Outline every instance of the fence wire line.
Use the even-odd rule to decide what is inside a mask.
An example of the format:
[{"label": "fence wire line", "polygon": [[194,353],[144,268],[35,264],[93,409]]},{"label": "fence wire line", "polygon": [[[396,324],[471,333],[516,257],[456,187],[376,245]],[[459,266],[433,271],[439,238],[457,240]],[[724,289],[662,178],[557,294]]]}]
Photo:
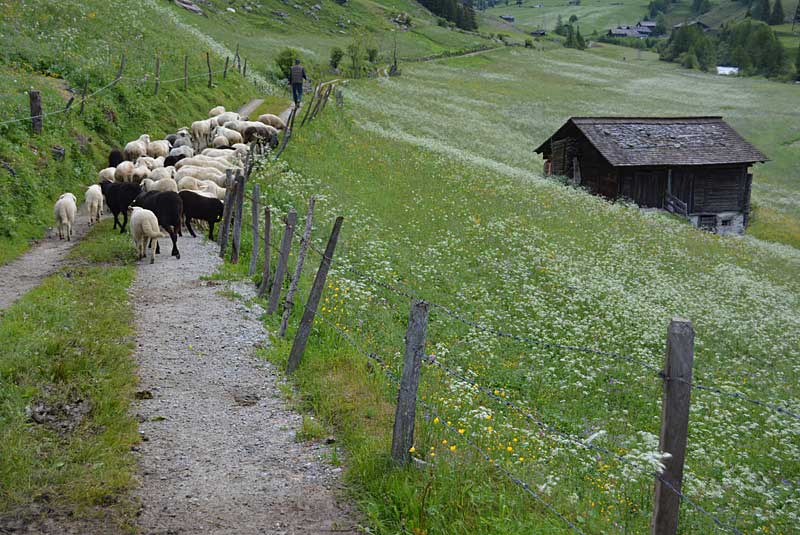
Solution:
[{"label": "fence wire line", "polygon": [[[446,427],[458,438],[463,440],[485,460],[491,464],[516,485],[520,487],[548,510],[563,521],[578,534],[585,535],[578,527],[532,489],[530,485],[516,476],[504,467],[495,461],[484,451],[466,436],[459,434],[455,428],[444,423]],[[400,385],[400,380],[389,368],[385,361],[375,354],[364,350],[350,334],[340,328],[321,314],[317,315],[342,336],[358,351],[368,358],[380,364],[386,374],[396,385]],[[418,398],[419,403],[431,414],[442,422],[447,422],[439,416],[435,408],[430,404]]]},{"label": "fence wire line", "polygon": [[[491,334],[500,338],[506,338],[530,345],[552,349],[556,349],[594,355],[616,359],[639,365],[662,379],[666,379],[662,369],[636,357],[620,353],[579,346],[569,345],[547,342],[529,337],[502,331],[473,321],[443,305],[426,300],[411,290],[405,290],[394,285],[379,280],[355,268],[345,265],[343,269],[359,277],[400,296],[413,300],[424,300],[432,307],[440,310],[452,318],[477,330]],[[676,379],[694,388],[721,396],[728,397],[759,406],[800,421],[800,415],[783,406],[773,402],[759,400],[738,392],[728,392],[717,387],[694,382],[688,382],[682,379]],[[326,257],[314,244],[310,243],[311,249],[321,256]]]},{"label": "fence wire line", "polygon": [[634,461],[621,456],[608,449],[583,440],[576,436],[563,431],[534,416],[527,410],[515,402],[499,396],[489,389],[480,385],[462,374],[433,359],[428,359],[427,362],[440,368],[447,374],[470,385],[484,394],[513,409],[542,429],[550,433],[582,447],[591,450],[610,456],[622,463],[633,467],[642,473],[655,477],[676,495],[699,512],[711,520],[719,527],[724,530],[729,530],[738,535],[742,535],[738,529],[724,523],[717,517],[689,498],[663,477],[659,472],[651,470]]}]

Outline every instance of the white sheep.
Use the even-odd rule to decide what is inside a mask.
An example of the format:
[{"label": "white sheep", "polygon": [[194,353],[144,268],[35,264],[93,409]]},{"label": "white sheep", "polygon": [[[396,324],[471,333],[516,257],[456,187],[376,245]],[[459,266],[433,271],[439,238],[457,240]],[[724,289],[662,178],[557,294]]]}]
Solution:
[{"label": "white sheep", "polygon": [[227,169],[237,170],[237,168],[224,159],[217,159],[206,156],[199,155],[191,158],[185,158],[175,163],[175,167],[179,170],[188,166],[213,168],[225,173]]},{"label": "white sheep", "polygon": [[151,191],[152,187],[152,185],[156,182],[150,178],[146,178],[141,181],[140,185],[142,188],[142,190],[146,192]]},{"label": "white sheep", "polygon": [[176,170],[174,166],[168,166],[155,169],[151,172],[148,178],[154,181],[157,181],[166,178],[174,178],[175,172]]},{"label": "white sheep", "polygon": [[199,181],[199,188],[198,192],[207,194],[216,198],[220,200],[224,200],[226,192],[226,188],[219,185],[213,181],[209,180]]},{"label": "white sheep", "polygon": [[218,126],[213,132],[212,138],[213,137],[221,136],[227,139],[227,145],[232,145],[235,143],[242,143],[243,141],[242,133],[229,128],[222,126]]},{"label": "white sheep", "polygon": [[144,179],[149,177],[151,173],[150,169],[145,165],[138,165],[140,166],[135,166],[133,172],[131,176],[131,181],[134,182],[139,183]]},{"label": "white sheep", "polygon": [[137,159],[135,163],[136,166],[140,166],[145,165],[148,169],[153,170],[162,167],[164,162],[164,157],[162,156],[156,158],[145,156]]},{"label": "white sheep", "polygon": [[241,118],[239,114],[234,112],[225,112],[213,118],[212,128],[215,126],[222,126],[225,122],[238,120]]},{"label": "white sheep", "polygon": [[279,117],[273,114],[262,114],[258,119],[258,121],[275,128],[278,130],[283,130],[287,127],[283,120]]},{"label": "white sheep", "polygon": [[222,106],[216,106],[209,111],[209,118],[212,118],[226,112],[225,108]]},{"label": "white sheep", "polygon": [[98,183],[105,181],[113,182],[115,179],[115,174],[117,169],[114,167],[109,167],[101,170],[98,174]]},{"label": "white sheep", "polygon": [[166,140],[156,140],[149,143],[147,147],[147,155],[153,158],[161,157],[165,157],[169,154],[170,148],[170,143]]},{"label": "white sheep", "polygon": [[95,184],[90,186],[85,193],[85,201],[89,214],[89,226],[99,221],[103,211],[103,196],[102,191],[99,185]]},{"label": "white sheep", "polygon": [[191,146],[177,146],[170,151],[169,156],[178,157],[183,156],[188,158],[194,156],[195,153]]},{"label": "white sheep", "polygon": [[188,176],[196,178],[200,180],[211,180],[219,185],[224,187],[226,180],[226,174],[214,168],[205,167],[185,166],[178,170],[176,173],[175,179],[179,181],[182,178]]},{"label": "white sheep", "polygon": [[200,153],[200,155],[223,159],[227,160],[230,163],[235,164],[240,161],[240,156],[235,149],[225,149],[207,148]]},{"label": "white sheep", "polygon": [[227,138],[221,135],[215,135],[217,136],[212,139],[210,146],[216,148],[227,146],[229,145],[229,142]]},{"label": "white sheep", "polygon": [[180,191],[187,190],[196,191],[200,190],[202,181],[190,176],[185,176],[177,181],[178,190]]},{"label": "white sheep", "polygon": [[146,156],[150,139],[149,135],[143,134],[138,139],[127,144],[124,150],[124,155],[126,160],[133,161],[142,156]]},{"label": "white sheep", "polygon": [[159,238],[167,236],[160,231],[158,220],[156,216],[152,211],[138,207],[129,208],[131,233],[136,247],[139,259],[145,258],[148,241],[150,242],[151,252],[151,256],[150,263],[153,264],[155,260],[155,252]]},{"label": "white sheep", "polygon": [[77,210],[76,196],[71,193],[64,193],[59,197],[54,206],[54,213],[58,231],[59,239],[66,239],[71,242],[72,228]]},{"label": "white sheep", "polygon": [[178,187],[176,181],[171,178],[165,178],[154,182],[151,186],[149,191],[157,191],[161,192],[172,191],[176,193],[178,192]]},{"label": "white sheep", "polygon": [[134,163],[130,161],[123,161],[116,167],[115,171],[114,178],[116,182],[130,182],[132,178],[135,167]]},{"label": "white sheep", "polygon": [[233,145],[232,146],[234,150],[236,150],[240,157],[244,157],[249,153],[250,149],[250,147],[246,144],[242,143],[238,143]]},{"label": "white sheep", "polygon": [[215,118],[192,122],[191,132],[194,148],[198,150],[206,147],[208,143],[211,130],[216,125]]}]

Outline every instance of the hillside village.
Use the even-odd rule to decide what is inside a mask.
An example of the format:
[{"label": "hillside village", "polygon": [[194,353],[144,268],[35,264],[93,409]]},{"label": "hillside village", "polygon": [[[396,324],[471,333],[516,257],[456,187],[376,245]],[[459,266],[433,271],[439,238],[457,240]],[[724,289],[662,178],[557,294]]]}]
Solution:
[{"label": "hillside village", "polygon": [[433,535],[794,533],[800,523],[800,196],[800,131],[794,106],[800,96],[800,5],[794,0],[147,0],[0,1],[0,79],[0,390],[0,534],[285,534],[356,533]]}]

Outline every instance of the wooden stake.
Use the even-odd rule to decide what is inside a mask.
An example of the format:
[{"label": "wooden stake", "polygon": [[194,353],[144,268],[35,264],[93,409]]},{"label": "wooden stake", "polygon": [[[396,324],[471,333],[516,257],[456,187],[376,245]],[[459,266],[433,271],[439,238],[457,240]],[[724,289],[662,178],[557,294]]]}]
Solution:
[{"label": "wooden stake", "polygon": [[113,85],[114,85],[119,82],[122,76],[126,62],[126,55],[123,53],[121,57],[120,65],[116,76]]},{"label": "wooden stake", "polygon": [[212,70],[210,58],[210,54],[208,51],[206,54],[207,63],[208,75],[208,88],[212,88]]},{"label": "wooden stake", "polygon": [[279,337],[284,337],[288,326],[288,320],[294,305],[294,298],[302,271],[311,235],[313,214],[316,198],[311,196],[307,213],[304,230],[301,241],[294,272],[285,298],[285,302],[283,314],[279,332]]},{"label": "wooden stake", "polygon": [[270,296],[267,309],[267,314],[272,314],[277,308],[284,279],[286,274],[289,254],[291,249],[292,237],[296,223],[297,215],[296,210],[290,209],[286,218],[286,225],[281,244],[278,262],[272,284]]},{"label": "wooden stake", "polygon": [[275,158],[279,157],[285,149],[291,137],[293,128],[294,121],[296,116],[297,108],[293,108],[290,114],[284,134],[279,148],[275,154]]},{"label": "wooden stake", "polygon": [[662,421],[659,450],[668,453],[672,456],[664,460],[665,470],[655,482],[654,507],[651,523],[651,535],[675,535],[677,532],[681,497],[663,482],[668,482],[674,489],[680,492],[681,488],[687,441],[693,360],[694,333],[691,321],[680,319],[673,319],[668,327],[664,390],[662,402]]},{"label": "wooden stake", "polygon": [[247,71],[247,58],[245,57],[244,65],[243,70],[243,76],[246,77]]},{"label": "wooden stake", "polygon": [[188,55],[184,55],[184,91],[188,91],[188,82],[189,78],[188,71]]},{"label": "wooden stake", "polygon": [[86,82],[83,87],[81,101],[81,103],[79,111],[79,115],[83,115],[84,111],[86,98],[88,90],[88,82]]},{"label": "wooden stake", "polygon": [[226,170],[227,179],[226,184],[227,187],[224,201],[223,214],[218,233],[218,242],[220,245],[220,258],[224,258],[229,237],[230,222],[230,218],[234,203],[235,195],[236,182],[232,182],[232,170]]},{"label": "wooden stake", "polygon": [[32,130],[34,134],[41,134],[43,127],[43,119],[42,112],[41,95],[38,90],[30,90],[29,93],[30,108],[32,125]]},{"label": "wooden stake", "polygon": [[286,373],[291,374],[297,369],[302,358],[313,323],[316,312],[325,286],[328,273],[335,249],[343,220],[340,215],[336,220],[318,271],[315,277],[312,288],[289,355]]},{"label": "wooden stake", "polygon": [[411,458],[410,448],[414,446],[414,437],[417,396],[422,358],[424,354],[429,306],[425,301],[415,300],[412,305],[409,318],[406,336],[406,344],[404,361],[394,423],[391,454],[393,459],[400,464],[406,464]]},{"label": "wooden stake", "polygon": [[227,72],[230,58],[227,56],[226,56],[223,74],[223,80],[225,80],[227,76]]},{"label": "wooden stake", "polygon": [[271,213],[268,205],[265,209],[264,240],[264,264],[261,283],[258,289],[258,297],[264,297],[269,289],[270,269],[270,241],[271,219]]},{"label": "wooden stake", "polygon": [[154,96],[157,96],[159,91],[160,81],[160,58],[157,54],[156,56],[155,71],[155,87]]},{"label": "wooden stake", "polygon": [[253,186],[251,205],[252,242],[252,246],[248,271],[248,276],[253,276],[257,266],[257,260],[259,252],[259,211],[260,189],[259,184],[255,183]]},{"label": "wooden stake", "polygon": [[72,105],[75,99],[75,97],[76,96],[72,95],[69,100],[67,104],[64,109],[64,111],[65,113],[70,111]]},{"label": "wooden stake", "polygon": [[241,232],[243,221],[243,207],[246,182],[246,176],[240,172],[239,173],[236,180],[237,182],[234,211],[235,215],[233,218],[233,233],[232,242],[231,263],[237,264],[239,259],[241,239]]}]

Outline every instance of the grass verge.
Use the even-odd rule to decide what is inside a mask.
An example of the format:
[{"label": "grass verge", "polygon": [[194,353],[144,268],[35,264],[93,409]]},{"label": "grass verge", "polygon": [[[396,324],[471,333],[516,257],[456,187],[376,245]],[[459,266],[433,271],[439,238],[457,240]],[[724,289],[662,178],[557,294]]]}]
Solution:
[{"label": "grass verge", "polygon": [[102,221],[71,251],[70,262],[0,315],[0,493],[0,527],[4,519],[69,516],[79,519],[101,519],[104,527],[129,532],[134,507],[125,495],[133,482],[135,463],[129,448],[138,441],[137,424],[128,409],[135,384],[134,363],[131,357],[134,331],[133,316],[126,293],[135,276],[134,255],[129,236],[110,232],[111,221]]}]

